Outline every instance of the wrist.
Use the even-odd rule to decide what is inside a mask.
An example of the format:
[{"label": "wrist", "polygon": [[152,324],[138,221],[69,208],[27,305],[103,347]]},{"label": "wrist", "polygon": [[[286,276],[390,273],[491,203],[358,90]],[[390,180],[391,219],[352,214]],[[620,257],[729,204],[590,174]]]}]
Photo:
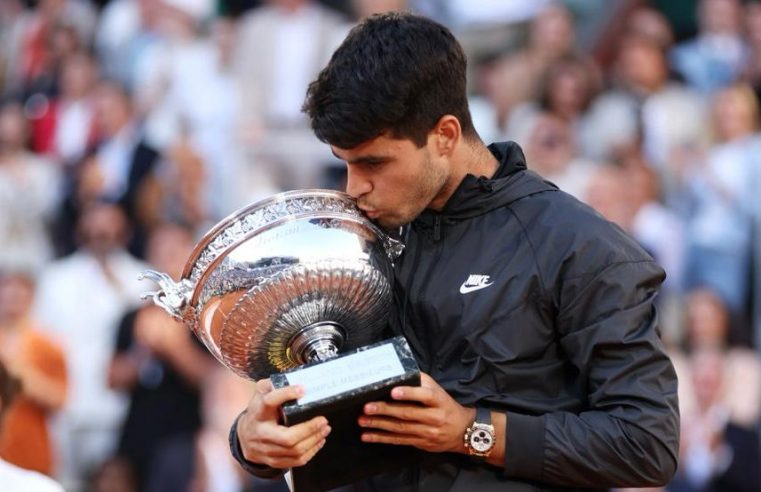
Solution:
[{"label": "wrist", "polygon": [[456,436],[456,440],[453,446],[452,451],[462,454],[469,455],[469,448],[465,445],[464,437],[467,431],[475,420],[476,416],[476,408],[472,407],[463,407],[458,422],[458,428],[459,432]]},{"label": "wrist", "polygon": [[488,460],[497,444],[498,439],[495,427],[492,422],[492,414],[490,410],[482,407],[477,407],[475,417],[471,424],[466,430],[463,439],[469,455]]}]

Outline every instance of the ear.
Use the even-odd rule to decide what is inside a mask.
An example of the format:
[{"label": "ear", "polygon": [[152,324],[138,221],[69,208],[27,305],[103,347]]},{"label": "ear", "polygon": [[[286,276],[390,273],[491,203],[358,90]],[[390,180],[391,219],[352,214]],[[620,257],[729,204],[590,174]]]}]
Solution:
[{"label": "ear", "polygon": [[447,157],[451,156],[461,140],[462,136],[461,127],[458,119],[454,115],[446,114],[440,118],[431,132],[431,136],[433,140],[434,150],[438,155]]}]

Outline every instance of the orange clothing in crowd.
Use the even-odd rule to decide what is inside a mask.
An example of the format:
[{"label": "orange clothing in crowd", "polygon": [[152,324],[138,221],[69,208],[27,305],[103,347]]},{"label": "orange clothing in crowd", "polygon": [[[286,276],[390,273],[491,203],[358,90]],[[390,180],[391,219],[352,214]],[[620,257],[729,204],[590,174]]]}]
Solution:
[{"label": "orange clothing in crowd", "polygon": [[[31,400],[23,391],[7,411],[0,434],[0,457],[17,466],[50,475],[54,472],[53,450],[46,419],[50,410]],[[66,366],[64,353],[60,347],[46,336],[31,329],[23,330],[15,357],[24,362],[27,367],[31,367],[51,381],[61,385],[65,391],[67,383]]]}]

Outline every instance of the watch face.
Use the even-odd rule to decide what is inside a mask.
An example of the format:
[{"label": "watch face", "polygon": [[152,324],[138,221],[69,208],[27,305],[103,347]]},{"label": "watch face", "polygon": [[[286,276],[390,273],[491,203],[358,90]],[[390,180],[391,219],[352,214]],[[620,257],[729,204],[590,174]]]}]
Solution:
[{"label": "watch face", "polygon": [[476,427],[470,436],[470,445],[475,452],[484,453],[490,450],[494,443],[493,435],[485,429],[478,427]]}]

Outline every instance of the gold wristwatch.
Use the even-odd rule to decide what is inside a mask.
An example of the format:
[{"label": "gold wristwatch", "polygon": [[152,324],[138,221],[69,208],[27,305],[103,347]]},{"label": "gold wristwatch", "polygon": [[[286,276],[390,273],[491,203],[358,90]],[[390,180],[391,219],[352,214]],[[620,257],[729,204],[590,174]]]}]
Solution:
[{"label": "gold wristwatch", "polygon": [[488,457],[496,444],[496,435],[494,427],[491,423],[491,414],[490,410],[483,408],[476,408],[476,417],[474,421],[466,430],[464,436],[464,443],[471,456]]}]

